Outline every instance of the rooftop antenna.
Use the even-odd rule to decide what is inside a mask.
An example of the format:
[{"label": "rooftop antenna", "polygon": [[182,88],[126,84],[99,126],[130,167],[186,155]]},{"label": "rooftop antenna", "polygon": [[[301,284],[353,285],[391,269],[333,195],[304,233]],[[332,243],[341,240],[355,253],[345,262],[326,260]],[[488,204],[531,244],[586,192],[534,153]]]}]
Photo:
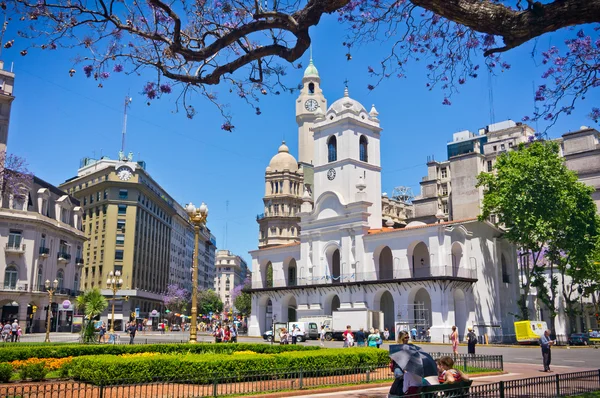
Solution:
[{"label": "rooftop antenna", "polygon": [[132,101],[132,99],[129,95],[129,94],[125,97],[124,106],[124,117],[122,133],[122,141],[121,152],[124,153],[125,145],[125,141],[127,126],[127,111]]},{"label": "rooftop antenna", "polygon": [[489,100],[490,124],[494,124],[495,122],[494,104],[493,87],[492,82],[493,84],[493,75],[491,71],[492,70],[488,70],[488,80]]}]

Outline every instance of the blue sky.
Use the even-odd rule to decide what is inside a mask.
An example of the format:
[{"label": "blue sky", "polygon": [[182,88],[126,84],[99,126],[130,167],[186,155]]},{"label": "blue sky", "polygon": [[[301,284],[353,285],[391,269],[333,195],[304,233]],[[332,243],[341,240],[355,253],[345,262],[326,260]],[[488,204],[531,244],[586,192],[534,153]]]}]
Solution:
[{"label": "blue sky", "polygon": [[[14,63],[16,99],[12,110],[8,151],[27,158],[30,170],[43,179],[57,185],[76,174],[81,158],[105,155],[115,158],[120,148],[124,96],[129,92],[133,100],[130,110],[126,150],[135,152],[135,159],[147,161],[147,171],[179,202],[207,203],[210,211],[208,225],[217,238],[217,247],[230,249],[250,262],[248,251],[257,248],[258,226],[254,217],[261,212],[265,169],[283,139],[288,143],[292,154],[297,157],[297,129],[294,104],[296,93],[262,97],[261,104],[262,115],[256,116],[252,108],[228,93],[227,87],[215,87],[222,101],[229,102],[236,129],[231,133],[221,131],[222,118],[214,106],[198,97],[193,103],[198,113],[191,121],[182,113],[175,113],[175,95],[166,96],[148,106],[141,92],[146,78],[118,76],[105,81],[102,89],[97,88],[97,82],[84,76],[79,64],[75,77],[70,78],[68,73],[76,53],[64,51],[45,52],[31,50],[25,58],[18,54],[22,46],[9,28],[4,40],[16,39],[14,47],[1,53],[7,69]],[[346,61],[343,43],[345,32],[333,16],[327,16],[312,32],[314,61],[319,71],[325,96],[330,104],[343,95],[344,80],[349,79],[350,96],[360,101],[368,109],[375,103],[382,126],[382,188],[389,194],[396,185],[410,186],[415,194],[419,194],[419,182],[425,174],[427,157],[432,155],[438,160],[446,159],[446,144],[454,132],[467,129],[474,131],[491,123],[490,88],[493,94],[493,112],[496,122],[510,118],[517,121],[533,111],[533,84],[540,84],[542,71],[530,56],[533,42],[504,55],[513,68],[489,79],[485,72],[452,97],[452,106],[442,106],[443,95],[439,90],[429,91],[425,88],[425,63],[412,63],[405,79],[391,78],[370,93],[366,86],[374,81],[367,73],[367,66],[376,64],[385,54],[389,46],[377,44],[354,49],[352,62]],[[578,129],[582,125],[596,126],[586,116],[592,105],[600,103],[600,94],[589,93],[585,102],[578,105],[572,115],[563,117],[549,132],[551,138]],[[538,48],[543,50],[552,44],[562,42],[563,33],[539,38]],[[300,82],[303,70],[289,69],[286,84],[294,86]],[[301,62],[308,65],[308,53]]]}]

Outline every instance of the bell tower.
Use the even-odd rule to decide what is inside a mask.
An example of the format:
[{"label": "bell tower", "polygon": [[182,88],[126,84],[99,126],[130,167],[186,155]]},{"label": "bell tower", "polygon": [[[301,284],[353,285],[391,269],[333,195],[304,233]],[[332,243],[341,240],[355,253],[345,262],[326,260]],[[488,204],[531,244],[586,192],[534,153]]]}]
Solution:
[{"label": "bell tower", "polygon": [[[318,71],[314,65],[311,52],[310,62],[304,73],[302,81],[302,88],[296,102],[296,119],[298,126],[298,161],[302,167],[307,166],[312,166],[314,159],[314,145],[313,134],[310,130],[315,123],[319,108],[324,114],[327,110],[327,102],[320,86],[320,79]],[[305,178],[307,177],[305,172]]]}]

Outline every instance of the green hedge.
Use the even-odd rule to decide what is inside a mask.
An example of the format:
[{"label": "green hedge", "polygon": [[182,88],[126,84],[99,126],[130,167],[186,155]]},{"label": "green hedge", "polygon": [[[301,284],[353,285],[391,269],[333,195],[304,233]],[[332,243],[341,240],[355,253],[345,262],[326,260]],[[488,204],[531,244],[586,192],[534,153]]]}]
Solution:
[{"label": "green hedge", "polygon": [[148,382],[159,379],[166,379],[199,383],[211,383],[217,378],[225,377],[229,381],[241,380],[250,375],[269,374],[271,379],[274,375],[286,377],[283,372],[293,372],[301,369],[307,374],[323,374],[334,369],[345,368],[354,369],[368,367],[378,367],[389,363],[389,353],[385,350],[370,348],[348,348],[344,349],[308,350],[276,354],[196,355],[198,354],[120,357],[107,355],[75,357],[69,366],[69,374],[77,380],[99,384],[108,384],[116,382],[139,383]]},{"label": "green hedge", "polygon": [[315,346],[289,345],[247,344],[243,343],[233,344],[199,344],[166,344],[112,345],[108,344],[92,345],[77,345],[73,344],[52,346],[13,346],[0,349],[0,362],[10,362],[16,360],[25,360],[31,358],[60,358],[72,356],[76,357],[88,355],[115,355],[150,352],[169,354],[185,354],[189,353],[196,354],[208,353],[221,354],[230,354],[236,351],[252,351],[258,353],[270,354],[293,351],[312,351],[321,349]]}]

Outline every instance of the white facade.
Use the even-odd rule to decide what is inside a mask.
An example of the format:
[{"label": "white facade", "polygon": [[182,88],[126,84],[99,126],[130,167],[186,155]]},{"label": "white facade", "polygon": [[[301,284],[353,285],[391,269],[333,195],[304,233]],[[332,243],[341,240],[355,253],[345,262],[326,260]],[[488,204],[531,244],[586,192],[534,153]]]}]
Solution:
[{"label": "white facade", "polygon": [[508,314],[517,312],[518,284],[503,282],[503,275],[517,275],[516,254],[514,247],[501,238],[502,233],[491,224],[474,219],[433,224],[415,222],[398,229],[381,227],[382,216],[380,146],[381,130],[377,112],[373,106],[370,113],[358,102],[350,98],[347,89],[342,98],[334,102],[326,112],[318,108],[313,128],[314,182],[312,199],[304,192],[300,226],[300,242],[260,249],[252,252],[252,313],[249,326],[249,335],[258,336],[270,328],[274,319],[278,322],[294,321],[303,316],[331,315],[333,311],[369,309],[383,312],[383,323],[379,327],[394,331],[398,325],[431,327],[432,341],[442,341],[455,324],[464,335],[467,326],[475,326],[478,334],[498,335],[514,321]]},{"label": "white facade", "polygon": [[236,287],[243,284],[248,271],[246,262],[239,256],[234,254],[228,250],[217,250],[215,259],[216,269],[216,275],[214,281],[215,291],[219,296],[224,305],[224,312],[227,313],[233,309],[233,302],[231,296],[231,291]]},{"label": "white facade", "polygon": [[27,333],[45,331],[46,312],[44,308],[48,305],[48,294],[45,288],[45,281],[58,281],[58,287],[52,302],[60,304],[53,311],[52,331],[71,332],[73,307],[63,308],[62,303],[66,300],[74,301],[80,290],[81,270],[83,263],[82,247],[86,239],[82,230],[82,211],[78,201],[64,192],[40,179],[33,177],[32,183],[25,195],[25,200],[3,197],[0,208],[0,246],[3,250],[0,262],[3,278],[0,291],[1,322],[18,319],[21,326]]}]

